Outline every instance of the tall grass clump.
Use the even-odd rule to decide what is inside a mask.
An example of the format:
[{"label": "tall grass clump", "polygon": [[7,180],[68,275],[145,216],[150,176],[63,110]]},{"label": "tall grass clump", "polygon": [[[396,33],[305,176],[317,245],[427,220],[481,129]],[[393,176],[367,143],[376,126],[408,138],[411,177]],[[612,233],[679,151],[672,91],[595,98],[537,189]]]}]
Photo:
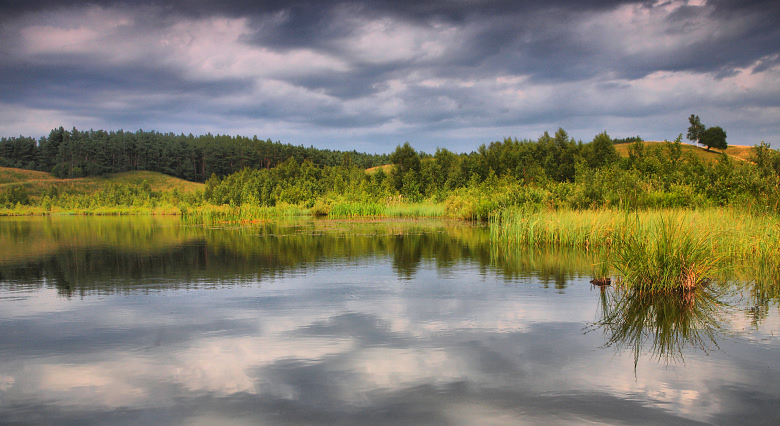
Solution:
[{"label": "tall grass clump", "polygon": [[666,218],[642,231],[639,227],[631,228],[640,231],[626,235],[615,250],[613,266],[620,276],[622,285],[628,286],[641,291],[654,292],[690,291],[707,282],[717,273],[723,257],[713,251],[713,234],[683,221]]}]

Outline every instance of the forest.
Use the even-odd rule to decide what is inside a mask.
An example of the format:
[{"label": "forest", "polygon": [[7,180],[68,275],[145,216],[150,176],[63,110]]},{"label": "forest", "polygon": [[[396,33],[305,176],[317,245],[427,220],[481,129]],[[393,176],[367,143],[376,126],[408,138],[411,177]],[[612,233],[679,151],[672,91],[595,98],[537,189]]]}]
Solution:
[{"label": "forest", "polygon": [[[69,131],[60,126],[38,140],[23,136],[0,139],[0,166],[49,172],[59,178],[77,178],[140,170],[157,172],[191,181],[202,182],[213,174],[224,176],[239,171],[245,167],[258,168],[271,168],[291,158],[299,162],[307,160],[319,166],[332,166],[340,163],[343,152],[299,146],[246,137],[209,134],[198,136],[139,130],[135,132],[95,130],[81,131],[75,128]],[[372,155],[350,151],[350,156],[355,163],[365,168],[387,163],[388,155]]]}]

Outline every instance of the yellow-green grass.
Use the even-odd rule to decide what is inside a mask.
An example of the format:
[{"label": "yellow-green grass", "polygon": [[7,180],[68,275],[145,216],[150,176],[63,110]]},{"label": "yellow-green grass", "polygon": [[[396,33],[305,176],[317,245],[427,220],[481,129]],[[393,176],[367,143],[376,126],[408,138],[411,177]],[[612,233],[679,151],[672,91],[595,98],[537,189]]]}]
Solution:
[{"label": "yellow-green grass", "polygon": [[730,145],[725,151],[725,153],[733,157],[741,159],[747,161],[753,161],[752,159],[754,155],[755,150],[755,146],[734,145]]},{"label": "yellow-green grass", "polygon": [[102,206],[86,208],[63,208],[55,206],[48,207],[36,206],[18,205],[12,208],[0,208],[0,217],[23,216],[47,216],[52,215],[65,216],[69,215],[74,216],[121,216],[132,215],[137,216],[150,215],[154,216],[175,215],[182,215],[182,207],[165,203],[160,205],[148,206]]},{"label": "yellow-green grass", "polygon": [[713,233],[672,217],[671,216],[643,232],[628,235],[615,250],[613,265],[621,279],[621,284],[626,284],[640,291],[655,292],[689,292],[708,282],[711,276],[717,272],[721,263],[721,254],[713,250]]},{"label": "yellow-green grass", "polygon": [[385,212],[386,216],[395,217],[443,217],[445,214],[445,206],[440,203],[414,203],[410,204],[400,204],[388,206]]},{"label": "yellow-green grass", "polygon": [[55,179],[51,174],[44,172],[12,168],[4,167],[0,167],[0,185],[38,181],[50,181]]},{"label": "yellow-green grass", "polygon": [[[725,150],[718,150],[713,148],[709,151],[702,147],[686,143],[682,143],[682,149],[683,153],[690,153],[702,160],[708,162],[713,162],[717,161],[721,153],[725,153],[737,161],[751,161],[752,156],[754,151],[754,147],[738,145],[731,145]],[[632,143],[614,145],[618,153],[623,157],[628,157],[628,151]],[[669,143],[665,141],[643,141],[646,148],[656,147],[663,148],[664,144]]]},{"label": "yellow-green grass", "polygon": [[234,206],[226,205],[217,206],[211,205],[204,205],[186,208],[181,209],[181,215],[186,222],[193,223],[214,225],[232,223],[244,224],[261,222],[273,219],[289,218],[309,215],[309,210],[293,205],[282,204],[272,207],[265,207],[249,205]]},{"label": "yellow-green grass", "polygon": [[[695,272],[694,283],[702,282],[710,272],[719,275],[734,272],[747,274],[749,279],[756,279],[761,270],[767,270],[765,265],[780,266],[780,218],[776,215],[756,215],[730,208],[711,208],[699,210],[673,209],[630,212],[610,209],[581,211],[567,210],[528,212],[520,210],[504,210],[493,215],[490,220],[491,236],[494,241],[513,246],[550,247],[573,247],[587,250],[597,250],[613,254],[610,261],[615,265],[636,260],[635,256],[648,256],[663,252],[669,254],[664,262],[670,263],[683,250],[690,254],[690,259],[680,266]],[[664,243],[664,232],[671,235]],[[698,270],[698,266],[706,266],[706,270]],[[613,255],[627,249],[619,256]],[[664,230],[664,226],[675,228]]]},{"label": "yellow-green grass", "polygon": [[[331,218],[370,217],[409,217],[413,218],[424,217],[442,217],[445,213],[443,204],[427,203],[399,203],[353,202],[336,202],[329,206],[327,210],[327,216]],[[313,210],[312,214],[317,215],[318,212]]]},{"label": "yellow-green grass", "polygon": [[204,185],[200,183],[191,182],[155,172],[141,171],[124,172],[103,177],[92,177],[69,179],[59,179],[48,173],[12,168],[0,167],[0,190],[7,186],[22,184],[33,199],[38,199],[48,190],[55,187],[59,193],[76,193],[89,194],[106,189],[111,185],[124,185],[136,187],[142,185],[145,180],[153,191],[169,192],[175,189],[182,193],[188,193],[203,189]]},{"label": "yellow-green grass", "polygon": [[[205,185],[201,183],[192,182],[181,179],[160,173],[147,171],[131,171],[107,176],[104,180],[112,183],[135,186],[140,185],[145,181],[149,183],[152,190],[166,192],[176,189],[181,193],[188,193],[203,189]],[[96,181],[101,183],[101,180]]]},{"label": "yellow-green grass", "polygon": [[320,205],[307,209],[300,206],[284,204],[271,207],[263,207],[248,205],[234,206],[224,205],[220,206],[206,205],[185,208],[181,209],[181,213],[188,222],[211,224],[228,223],[245,223],[260,222],[273,219],[309,216],[326,216],[332,219],[381,217],[388,218],[431,218],[444,216],[444,206],[440,204],[418,203],[388,205],[380,203],[362,202],[337,202],[327,205]]},{"label": "yellow-green grass", "polygon": [[387,164],[389,165],[385,165],[373,167],[366,169],[366,173],[370,174],[374,174],[380,170],[382,170],[384,173],[389,174],[392,170],[394,166],[393,164]]}]

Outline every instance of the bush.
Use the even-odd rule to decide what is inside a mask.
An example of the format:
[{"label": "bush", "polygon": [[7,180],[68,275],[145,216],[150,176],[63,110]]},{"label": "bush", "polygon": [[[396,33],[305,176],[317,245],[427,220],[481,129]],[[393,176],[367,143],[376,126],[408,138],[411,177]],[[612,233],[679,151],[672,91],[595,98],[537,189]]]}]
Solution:
[{"label": "bush", "polygon": [[21,185],[12,185],[0,192],[0,204],[7,208],[14,208],[17,204],[24,205],[30,205],[30,199],[27,190]]}]

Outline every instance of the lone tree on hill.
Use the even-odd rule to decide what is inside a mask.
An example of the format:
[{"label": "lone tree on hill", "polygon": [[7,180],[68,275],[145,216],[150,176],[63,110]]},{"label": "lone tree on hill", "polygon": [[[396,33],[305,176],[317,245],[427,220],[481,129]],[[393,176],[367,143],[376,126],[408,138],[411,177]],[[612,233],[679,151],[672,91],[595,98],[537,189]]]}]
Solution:
[{"label": "lone tree on hill", "polygon": [[708,128],[701,133],[699,142],[707,147],[708,152],[712,148],[721,149],[725,149],[729,146],[726,141],[726,132],[718,126]]},{"label": "lone tree on hill", "polygon": [[700,119],[697,115],[691,114],[689,121],[691,125],[688,130],[687,137],[689,140],[693,141],[698,144],[701,139],[701,135],[705,130],[705,126],[702,124]]},{"label": "lone tree on hill", "polygon": [[691,125],[688,130],[687,137],[690,140],[702,145],[706,146],[708,152],[711,148],[722,149],[726,149],[728,146],[726,140],[726,132],[719,126],[708,128],[702,124],[700,119],[697,115],[691,114],[689,121]]}]

